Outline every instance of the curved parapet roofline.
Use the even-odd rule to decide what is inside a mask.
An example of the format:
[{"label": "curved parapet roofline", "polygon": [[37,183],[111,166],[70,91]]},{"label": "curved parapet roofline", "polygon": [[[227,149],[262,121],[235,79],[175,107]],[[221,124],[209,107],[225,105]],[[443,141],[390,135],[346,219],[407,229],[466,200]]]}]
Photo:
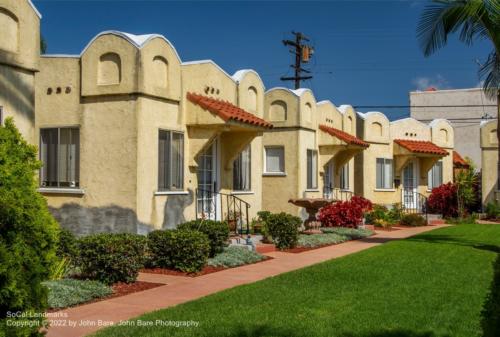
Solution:
[{"label": "curved parapet roofline", "polygon": [[396,120],[390,122],[390,124],[394,124],[402,122],[407,120],[411,120],[423,125],[428,128],[430,128],[430,125],[428,124],[426,124],[414,118],[410,117],[405,117],[407,118],[404,118]]},{"label": "curved parapet roofline", "polygon": [[356,110],[356,114],[362,118],[362,119],[366,119],[370,117],[371,116],[379,115],[386,119],[388,123],[390,122],[388,118],[384,113],[377,111],[371,111],[364,113],[357,111]]},{"label": "curved parapet roofline", "polygon": [[114,30],[105,31],[101,32],[94,37],[85,47],[80,54],[81,57],[95,40],[104,35],[114,35],[122,38],[126,40],[138,49],[142,49],[148,42],[155,38],[159,38],[164,40],[173,50],[180,63],[181,59],[177,51],[171,42],[162,35],[160,34],[152,34],[136,35],[119,31]]},{"label": "curved parapet roofline", "polygon": [[181,66],[186,66],[200,64],[211,64],[213,65],[224,74],[229,78],[235,83],[237,83],[237,81],[222,68],[217,63],[210,59],[206,59],[204,60],[199,60],[183,62],[182,61]]},{"label": "curved parapet roofline", "polygon": [[485,120],[480,122],[480,128],[486,127],[488,125],[494,123],[498,123],[497,119],[492,119],[490,120]]},{"label": "curved parapet roofline", "polygon": [[443,118],[439,118],[437,119],[433,119],[429,124],[430,127],[432,128],[438,124],[438,123],[443,122],[447,123],[449,126],[453,128],[449,120]]},{"label": "curved parapet roofline", "polygon": [[30,5],[36,14],[41,20],[42,16],[41,14],[32,2],[31,0],[28,0],[29,5]]},{"label": "curved parapet roofline", "polygon": [[241,82],[246,75],[246,74],[251,73],[255,74],[258,77],[262,84],[265,91],[265,86],[263,81],[259,74],[254,70],[252,69],[242,69],[237,71],[231,76],[237,83]]},{"label": "curved parapet roofline", "polygon": [[300,98],[304,93],[308,91],[314,96],[313,92],[309,89],[307,88],[303,88],[294,90],[284,87],[274,87],[272,88],[271,88],[265,92],[266,94],[272,91],[278,90],[282,90],[292,94],[297,97]]}]

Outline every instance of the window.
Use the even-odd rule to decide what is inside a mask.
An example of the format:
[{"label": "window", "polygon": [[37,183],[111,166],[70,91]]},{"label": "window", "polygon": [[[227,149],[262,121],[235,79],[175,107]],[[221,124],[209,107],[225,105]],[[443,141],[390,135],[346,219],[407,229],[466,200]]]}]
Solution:
[{"label": "window", "polygon": [[317,187],[317,151],[308,149],[307,152],[307,189],[316,189]]},{"label": "window", "polygon": [[431,190],[436,187],[440,186],[442,183],[443,165],[442,161],[438,161],[428,172],[428,189]]},{"label": "window", "polygon": [[183,133],[161,130],[159,132],[159,156],[158,163],[159,161],[158,176],[158,191],[179,190],[183,189],[183,185],[184,165],[183,161],[184,145]]},{"label": "window", "polygon": [[40,130],[41,136],[40,156],[43,166],[40,172],[41,187],[65,187],[74,188],[79,187],[79,128],[48,128]]},{"label": "window", "polygon": [[349,190],[349,163],[347,163],[341,168],[340,175],[340,189],[347,190]]},{"label": "window", "polygon": [[393,186],[393,160],[384,158],[376,158],[376,189],[391,189]]},{"label": "window", "polygon": [[4,118],[3,113],[3,108],[4,107],[0,106],[0,126],[4,125],[3,124],[3,116]]},{"label": "window", "polygon": [[284,147],[265,147],[265,173],[284,173]]},{"label": "window", "polygon": [[251,188],[251,148],[249,144],[238,156],[233,165],[233,190],[242,191],[249,191]]}]

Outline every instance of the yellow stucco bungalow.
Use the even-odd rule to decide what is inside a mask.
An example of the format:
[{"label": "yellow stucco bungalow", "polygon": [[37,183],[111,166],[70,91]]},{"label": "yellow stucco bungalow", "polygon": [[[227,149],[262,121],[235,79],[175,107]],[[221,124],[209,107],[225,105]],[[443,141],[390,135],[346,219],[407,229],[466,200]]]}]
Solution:
[{"label": "yellow stucco bungalow", "polygon": [[422,210],[423,198],[428,196],[432,188],[448,182],[453,181],[453,129],[449,122],[442,119],[434,120],[428,125],[411,118],[407,118],[390,122],[386,116],[379,112],[357,113],[357,117],[358,123],[357,128],[359,137],[370,144],[369,148],[356,156],[355,163],[356,177],[360,180],[355,185],[356,194],[361,195],[377,204],[390,205],[400,203],[404,208]]},{"label": "yellow stucco bungalow", "polygon": [[265,101],[264,118],[273,123],[274,128],[264,133],[263,140],[264,154],[263,191],[263,209],[274,212],[285,212],[305,216],[304,211],[286,201],[290,199],[301,198],[346,198],[354,189],[355,181],[353,159],[354,155],[365,149],[369,145],[356,137],[356,118],[354,110],[349,106],[343,106],[339,110],[329,101],[317,102],[311,90],[307,89],[292,90],[285,88],[272,88],[265,93]]},{"label": "yellow stucco bungalow", "polygon": [[485,121],[481,123],[480,134],[481,157],[482,163],[482,202],[484,206],[491,202],[500,202],[500,198],[498,170],[497,166],[498,160],[498,148],[497,125],[497,120]]}]

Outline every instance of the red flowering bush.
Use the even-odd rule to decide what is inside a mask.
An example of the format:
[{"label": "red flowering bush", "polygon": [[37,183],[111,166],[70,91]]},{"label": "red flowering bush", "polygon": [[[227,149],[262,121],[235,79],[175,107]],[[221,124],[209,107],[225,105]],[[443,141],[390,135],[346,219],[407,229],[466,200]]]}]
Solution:
[{"label": "red flowering bush", "polygon": [[453,183],[449,182],[449,183],[440,185],[439,187],[433,188],[431,194],[428,199],[428,206],[431,213],[443,214],[441,215],[446,218],[455,217],[459,216],[458,215],[457,185]]},{"label": "red flowering bush", "polygon": [[362,221],[364,212],[366,212],[372,209],[372,203],[367,199],[357,196],[353,196],[350,201],[346,201],[344,202],[340,201],[324,207],[319,211],[318,219],[322,224],[323,227],[347,227],[356,228]]}]

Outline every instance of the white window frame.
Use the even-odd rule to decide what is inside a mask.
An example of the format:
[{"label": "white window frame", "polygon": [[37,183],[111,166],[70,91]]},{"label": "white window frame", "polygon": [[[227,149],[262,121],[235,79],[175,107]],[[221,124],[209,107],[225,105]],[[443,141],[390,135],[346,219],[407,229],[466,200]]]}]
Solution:
[{"label": "white window frame", "polygon": [[[76,126],[66,126],[62,127],[54,127],[40,128],[39,146],[40,144],[39,157],[40,160],[43,164],[43,159],[45,155],[44,150],[42,139],[42,132],[49,130],[57,130],[57,150],[55,162],[56,176],[56,186],[49,186],[45,184],[43,178],[47,169],[47,162],[43,165],[39,172],[39,177],[40,187],[42,188],[64,190],[62,189],[80,190],[80,128]],[[61,183],[59,175],[60,173],[60,152],[61,130],[65,129],[77,130],[78,134],[78,143],[75,149],[75,155],[76,157],[73,162],[74,166],[74,170],[73,174],[75,179],[74,184],[70,184],[69,186],[61,186]],[[69,137],[72,137],[71,133]]]},{"label": "white window frame", "polygon": [[[394,178],[394,160],[391,158],[386,158],[378,157],[380,158],[376,158],[375,177],[375,184],[376,190],[393,190]],[[383,161],[381,176],[382,179],[381,186],[378,185],[378,167],[379,160]],[[389,161],[390,163],[391,170],[390,174],[390,178],[388,182],[385,181],[386,175],[386,166]]]},{"label": "white window frame", "polygon": [[[179,131],[163,129],[159,129],[158,136],[158,181],[157,185],[159,193],[163,192],[176,191],[183,191],[184,185],[184,156],[185,140],[184,133]],[[166,175],[164,179],[164,183],[162,186],[160,176],[162,174],[162,170],[161,166],[162,164],[161,159],[160,138],[163,133],[167,134],[169,139],[169,146],[172,147],[172,140],[174,134],[181,136],[180,165],[180,177],[172,177],[172,165],[174,162],[173,158],[174,154],[171,148],[167,153],[168,153],[170,157],[165,159],[164,166],[165,164],[164,170]],[[180,182],[180,186],[173,186],[173,182],[177,180],[178,178]],[[170,177],[167,180],[167,174]]]},{"label": "white window frame", "polygon": [[[251,191],[252,182],[251,175],[252,172],[251,167],[252,157],[251,144],[250,144],[239,153],[237,158],[233,161],[233,191],[242,192],[246,192]],[[248,168],[246,169],[248,176],[248,187],[237,186],[238,177],[237,179],[238,170],[241,170],[244,164],[243,161],[243,157],[248,150],[248,164],[247,162]],[[240,171],[239,176],[243,175]]]},{"label": "white window frame", "polygon": [[316,190],[318,187],[318,154],[317,150],[313,149],[307,149],[306,156],[306,190]]},{"label": "white window frame", "polygon": [[339,188],[342,190],[350,191],[350,171],[349,162],[346,163],[346,164],[341,167],[339,177]]},{"label": "white window frame", "polygon": [[[284,146],[276,145],[277,146],[274,145],[270,146],[265,146],[264,149],[264,175],[272,175],[281,176],[286,175],[285,156],[285,148]],[[267,151],[270,149],[281,149],[282,153],[282,157],[281,155],[282,161],[282,170],[280,171],[268,171],[267,166]]]},{"label": "white window frame", "polygon": [[[428,172],[427,177],[428,181],[427,182],[427,187],[428,191],[431,191],[432,189],[437,187],[443,184],[443,162],[442,160],[438,160],[431,168]],[[434,181],[434,176],[435,172],[434,171],[437,166],[438,168],[438,164],[440,168],[440,184],[439,184],[436,186],[435,187],[433,183]]]}]

